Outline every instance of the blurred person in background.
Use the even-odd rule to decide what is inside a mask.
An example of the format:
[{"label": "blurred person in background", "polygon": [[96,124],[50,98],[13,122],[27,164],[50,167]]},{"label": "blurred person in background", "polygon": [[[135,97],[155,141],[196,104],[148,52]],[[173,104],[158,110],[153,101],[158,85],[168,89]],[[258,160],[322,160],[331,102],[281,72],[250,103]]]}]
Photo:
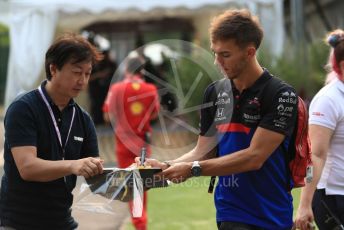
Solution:
[{"label": "blurred person in background", "polygon": [[96,35],[91,32],[83,31],[82,36],[88,39],[88,41],[96,47],[102,52],[104,58],[94,66],[89,82],[88,89],[90,101],[90,114],[96,126],[104,124],[103,114],[102,107],[109,89],[110,84],[115,72],[117,68],[117,62],[112,58],[110,50],[110,42],[106,39],[100,35]]},{"label": "blurred person in background", "polygon": [[309,115],[309,131],[312,149],[312,158],[314,166],[314,177],[312,183],[306,184],[306,187],[302,188],[299,206],[297,212],[295,222],[296,227],[303,230],[309,229],[309,224],[314,220],[320,230],[335,229],[344,229],[340,224],[344,224],[344,144],[344,105],[342,101],[344,99],[344,30],[338,29],[328,34],[327,41],[331,48],[329,62],[331,69],[326,80],[326,84],[316,95],[310,104]]},{"label": "blurred person in background", "polygon": [[143,38],[142,34],[138,34],[137,37],[136,44],[137,48],[134,52],[143,60],[144,66],[141,72],[143,76],[146,83],[152,83],[157,87],[159,95],[160,101],[161,109],[166,111],[173,112],[178,108],[178,104],[176,94],[164,84],[169,84],[167,72],[166,72],[170,63],[168,58],[172,58],[171,54],[173,51],[168,47],[162,44],[144,44]]},{"label": "blurred person in background", "polygon": [[[103,106],[104,116],[104,120],[111,121],[114,127],[117,160],[119,168],[126,168],[135,162],[135,157],[139,156],[143,147],[145,147],[149,157],[151,150],[149,144],[150,140],[151,126],[150,124],[151,120],[156,118],[160,107],[158,92],[156,86],[150,83],[145,82],[141,72],[143,65],[143,60],[137,57],[127,59],[124,79],[122,81],[115,83],[111,86]],[[133,224],[137,230],[147,230],[147,211],[146,213],[147,195],[145,191],[142,217],[138,218],[132,218]],[[131,210],[133,206],[132,202],[128,203]]]}]

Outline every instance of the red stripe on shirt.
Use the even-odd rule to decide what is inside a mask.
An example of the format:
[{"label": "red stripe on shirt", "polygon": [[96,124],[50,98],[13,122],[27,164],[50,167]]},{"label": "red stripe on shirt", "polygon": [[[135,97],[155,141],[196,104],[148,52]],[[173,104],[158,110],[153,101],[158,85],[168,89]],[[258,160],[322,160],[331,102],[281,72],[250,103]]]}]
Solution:
[{"label": "red stripe on shirt", "polygon": [[217,127],[218,131],[223,132],[243,132],[247,134],[250,132],[250,128],[243,125],[244,124],[236,123],[229,123],[225,124],[217,125]]}]

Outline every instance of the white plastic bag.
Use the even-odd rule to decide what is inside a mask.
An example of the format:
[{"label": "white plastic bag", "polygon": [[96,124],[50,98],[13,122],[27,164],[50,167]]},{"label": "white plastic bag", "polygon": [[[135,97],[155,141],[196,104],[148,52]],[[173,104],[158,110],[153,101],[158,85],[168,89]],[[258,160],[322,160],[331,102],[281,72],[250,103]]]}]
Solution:
[{"label": "white plastic bag", "polygon": [[123,206],[118,204],[118,202],[126,202],[133,201],[133,206],[132,213],[133,217],[142,217],[143,201],[143,183],[138,169],[132,168],[123,169],[115,168],[110,169],[104,169],[104,173],[87,179],[82,178],[80,189],[75,194],[75,200],[73,208],[99,213],[112,214],[122,211],[118,208]]}]

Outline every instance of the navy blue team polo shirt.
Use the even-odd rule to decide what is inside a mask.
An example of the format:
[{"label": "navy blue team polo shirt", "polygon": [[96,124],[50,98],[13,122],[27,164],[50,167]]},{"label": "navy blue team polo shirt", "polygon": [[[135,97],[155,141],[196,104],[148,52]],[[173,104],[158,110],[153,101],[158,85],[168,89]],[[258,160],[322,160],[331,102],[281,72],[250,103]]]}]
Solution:
[{"label": "navy blue team polo shirt", "polygon": [[[21,146],[37,146],[37,157],[46,160],[62,160],[63,152],[57,136],[53,122],[48,109],[41,96],[37,88],[17,98],[9,107],[6,113],[4,122],[5,128],[4,158],[5,160],[4,169],[5,173],[2,179],[1,186],[0,211],[1,223],[19,230],[24,229],[74,229],[78,226],[71,215],[71,207],[73,200],[72,191],[76,183],[76,175],[71,175],[49,182],[34,182],[24,181],[21,177],[15,163],[11,152],[11,148]],[[98,157],[98,150],[97,139],[94,125],[89,115],[72,100],[68,104],[61,112],[50,98],[45,89],[46,81],[41,84],[42,90],[52,109],[62,137],[62,141],[65,146],[64,160],[75,160],[87,157]],[[75,108],[75,115],[70,134],[66,144],[66,140],[69,128],[72,120],[73,108]]]},{"label": "navy blue team polo shirt", "polygon": [[[273,77],[265,69],[261,77],[249,88],[244,90],[240,93],[233,84],[228,84],[229,80],[221,80],[211,84],[206,90],[204,98],[204,104],[213,103],[212,107],[201,109],[201,136],[211,136],[216,135],[218,139],[218,156],[224,156],[249,147],[252,138],[258,126],[287,136],[283,143],[287,148],[289,139],[292,134],[296,120],[297,104],[297,97],[294,89],[283,81],[274,93],[264,90]],[[231,221],[254,225],[264,229],[290,229],[292,225],[292,197],[287,188],[290,184],[284,156],[281,148],[277,148],[266,161],[260,169],[252,171],[219,177],[215,193],[215,204],[217,212],[217,222]]]}]

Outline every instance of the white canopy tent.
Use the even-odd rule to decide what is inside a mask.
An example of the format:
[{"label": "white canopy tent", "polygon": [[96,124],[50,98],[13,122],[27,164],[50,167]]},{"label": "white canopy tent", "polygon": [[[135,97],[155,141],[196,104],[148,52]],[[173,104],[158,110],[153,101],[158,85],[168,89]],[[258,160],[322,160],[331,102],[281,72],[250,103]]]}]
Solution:
[{"label": "white canopy tent", "polygon": [[266,34],[270,36],[265,37],[272,53],[277,55],[282,52],[284,39],[283,6],[283,0],[179,0],[144,0],[139,2],[136,0],[116,1],[112,0],[50,0],[0,0],[0,23],[7,25],[10,29],[10,54],[8,67],[5,100],[5,108],[20,93],[30,90],[34,87],[44,67],[44,56],[46,51],[53,39],[57,23],[60,20],[59,15],[61,12],[74,13],[85,11],[95,14],[100,14],[105,11],[113,11],[125,10],[133,8],[142,11],[148,11],[158,7],[163,8],[168,8],[185,7],[190,9],[194,9],[209,4],[213,5],[234,2],[239,5],[249,8],[253,13],[259,15]]}]

